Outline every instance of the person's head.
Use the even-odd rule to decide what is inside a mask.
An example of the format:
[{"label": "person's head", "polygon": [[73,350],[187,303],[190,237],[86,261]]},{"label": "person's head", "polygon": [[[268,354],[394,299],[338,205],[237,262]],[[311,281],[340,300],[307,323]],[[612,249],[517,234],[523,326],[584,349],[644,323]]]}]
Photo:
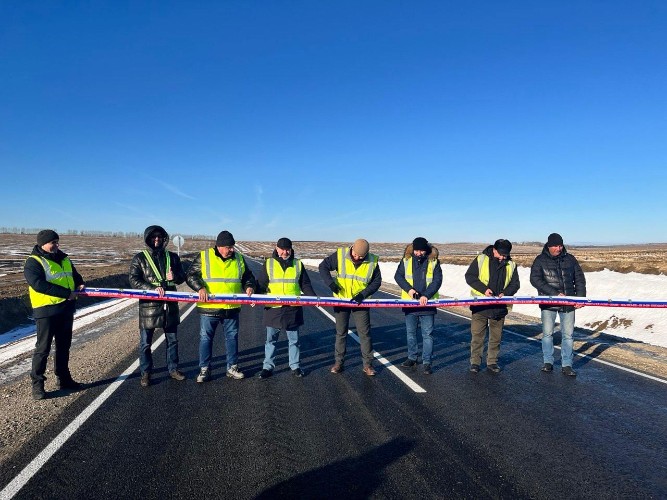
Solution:
[{"label": "person's head", "polygon": [[562,253],[564,244],[563,239],[561,235],[557,233],[551,233],[548,237],[546,245],[550,254],[555,257]]},{"label": "person's head", "polygon": [[497,239],[493,246],[493,254],[495,258],[502,261],[508,259],[510,255],[512,249],[512,245],[510,241],[505,239]]},{"label": "person's head", "polygon": [[279,257],[284,260],[290,258],[292,251],[292,242],[289,238],[283,237],[278,240],[276,244],[276,251]]},{"label": "person's head", "polygon": [[165,247],[167,244],[169,239],[168,234],[164,228],[160,226],[156,225],[151,225],[146,228],[144,232],[144,240],[147,246],[156,249]]},{"label": "person's head", "polygon": [[55,231],[48,229],[42,230],[37,234],[37,245],[43,250],[48,253],[56,253],[59,247],[59,235]]},{"label": "person's head", "polygon": [[417,237],[412,241],[413,252],[414,256],[418,258],[422,258],[430,253],[430,246],[428,242],[425,238],[421,237]]},{"label": "person's head", "polygon": [[228,231],[224,230],[217,235],[216,242],[216,246],[220,255],[224,258],[229,258],[233,254],[234,250],[235,241],[233,235]]},{"label": "person's head", "polygon": [[362,261],[365,258],[369,251],[369,244],[367,240],[363,239],[357,239],[353,244],[350,252],[352,260],[356,262]]}]

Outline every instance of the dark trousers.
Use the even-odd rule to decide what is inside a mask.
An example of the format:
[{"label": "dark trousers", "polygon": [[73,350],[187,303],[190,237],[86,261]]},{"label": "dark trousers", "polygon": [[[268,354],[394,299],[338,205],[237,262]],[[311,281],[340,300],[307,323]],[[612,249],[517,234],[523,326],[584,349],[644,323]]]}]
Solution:
[{"label": "dark trousers", "polygon": [[490,319],[479,313],[473,313],[471,321],[471,351],[470,364],[480,365],[482,357],[487,328],[488,326],[489,336],[487,351],[487,365],[493,364],[497,364],[498,357],[500,349],[500,345],[505,318],[495,319]]},{"label": "dark trousers", "polygon": [[[140,329],[140,341],[139,350],[140,370],[142,375],[145,373],[151,373],[153,369],[153,359],[151,346],[155,329]],[[166,350],[166,361],[167,367],[170,373],[177,370],[179,361],[178,351],[177,326],[173,326],[164,328],[165,337],[167,345]]]},{"label": "dark trousers", "polygon": [[71,379],[68,365],[69,361],[69,352],[72,339],[73,317],[72,313],[64,313],[48,317],[36,319],[36,342],[35,349],[32,360],[31,378],[34,384],[42,382],[47,378],[44,375],[47,365],[48,358],[51,348],[52,342],[55,338],[54,374],[65,381]]},{"label": "dark trousers", "polygon": [[346,340],[349,327],[350,315],[354,318],[357,333],[359,337],[363,362],[363,366],[371,366],[373,358],[372,351],[373,350],[370,332],[370,311],[366,308],[341,308],[337,310],[334,308],[334,313],[336,328],[335,353],[335,362],[343,365],[346,352]]}]

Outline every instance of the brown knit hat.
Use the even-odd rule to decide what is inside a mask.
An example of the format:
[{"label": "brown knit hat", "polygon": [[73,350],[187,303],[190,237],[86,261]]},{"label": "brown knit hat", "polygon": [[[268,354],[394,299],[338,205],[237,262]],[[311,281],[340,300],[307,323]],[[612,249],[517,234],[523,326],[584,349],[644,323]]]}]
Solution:
[{"label": "brown knit hat", "polygon": [[352,251],[360,257],[363,258],[366,256],[369,250],[369,244],[367,240],[363,239],[357,239],[354,243],[352,247]]}]

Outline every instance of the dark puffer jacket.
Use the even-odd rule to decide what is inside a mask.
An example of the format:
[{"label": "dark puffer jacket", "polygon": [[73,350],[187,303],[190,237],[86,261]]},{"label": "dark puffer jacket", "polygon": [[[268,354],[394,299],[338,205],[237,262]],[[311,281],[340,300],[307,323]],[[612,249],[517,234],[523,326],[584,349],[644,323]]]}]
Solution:
[{"label": "dark puffer jacket", "polygon": [[[293,306],[284,306],[280,307],[265,307],[263,317],[263,322],[264,326],[280,329],[284,332],[290,330],[295,330],[300,326],[304,324],[303,313],[303,307]],[[299,280],[299,287],[304,295],[315,296],[307,270],[306,270],[302,263],[302,268]],[[257,281],[259,293],[268,293],[269,279],[265,264],[261,268],[258,274]],[[284,270],[288,267],[293,265],[294,254],[292,250],[289,258],[285,260],[281,259],[275,250],[271,258],[276,260]]]},{"label": "dark puffer jacket", "polygon": [[[419,259],[413,255],[413,244],[411,243],[406,246],[404,253],[404,259],[412,257],[413,285],[410,285],[405,278],[405,267],[403,259],[400,261],[394,276],[394,279],[399,287],[406,292],[413,288],[422,295],[430,299],[438,292],[442,284],[443,276],[441,266],[438,259],[439,253],[437,248],[429,244],[429,249],[423,258]],[[434,315],[438,310],[434,307],[410,307],[412,308],[401,308],[405,314],[418,315]],[[433,272],[433,280],[427,288],[426,283],[426,274],[429,261],[435,261],[435,266]]]},{"label": "dark puffer jacket", "polygon": [[[169,234],[160,226],[149,226],[144,233],[144,240],[151,257],[162,277],[162,286],[165,291],[177,291],[176,285],[185,282],[185,276],[180,259],[177,254],[165,250],[169,240]],[[139,325],[140,329],[166,328],[175,326],[180,323],[180,316],[178,302],[172,302],[149,300],[139,300]],[[155,290],[158,286],[153,284],[159,281],[143,252],[134,255],[130,265],[129,280],[132,289],[149,290]],[[164,239],[163,245],[159,248],[153,248],[149,236],[155,232],[162,232]],[[166,285],[166,253],[169,253],[174,285]]]},{"label": "dark puffer jacket", "polygon": [[[536,257],[531,267],[530,282],[537,290],[540,296],[556,296],[562,293],[567,296],[586,297],[586,282],[584,274],[576,258],[567,252],[564,246],[560,255],[553,257],[549,252],[547,245],[545,245],[541,254]],[[574,311],[574,306],[562,306],[539,305],[541,309],[568,311]]]}]

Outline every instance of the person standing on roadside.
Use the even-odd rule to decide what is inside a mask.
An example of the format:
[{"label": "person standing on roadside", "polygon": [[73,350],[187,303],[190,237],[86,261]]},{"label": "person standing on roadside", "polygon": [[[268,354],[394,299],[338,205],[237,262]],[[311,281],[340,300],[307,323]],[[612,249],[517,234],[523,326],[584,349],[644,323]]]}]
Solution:
[{"label": "person standing on roadside", "polygon": [[[308,273],[301,261],[294,257],[293,245],[290,239],[283,237],[278,240],[272,255],[261,269],[257,278],[259,290],[265,290],[268,295],[288,296],[300,296],[303,291],[305,295],[315,296]],[[288,340],[288,349],[289,365],[293,375],[297,377],[304,377],[304,372],[300,367],[299,327],[304,324],[303,313],[303,308],[299,306],[286,305],[282,306],[265,306],[263,316],[263,321],[266,328],[265,356],[262,369],[257,376],[261,379],[272,377],[275,366],[275,351],[280,331],[285,332]]]},{"label": "person standing on roadside", "polygon": [[197,308],[200,315],[199,375],[196,382],[201,383],[209,381],[211,376],[211,360],[216,326],[221,325],[224,333],[227,359],[226,376],[235,379],[242,379],[246,376],[238,368],[238,341],[239,319],[241,307],[239,304],[231,304],[208,302],[209,294],[239,294],[244,292],[250,297],[256,288],[256,280],[246,263],[244,256],[234,249],[235,239],[229,231],[223,231],[218,234],[215,246],[202,251],[195,258],[188,271],[186,279],[188,285],[199,294]]},{"label": "person standing on roadside", "polygon": [[[135,255],[130,263],[129,278],[130,285],[134,289],[156,291],[160,297],[164,297],[166,291],[177,291],[176,285],[185,282],[185,275],[178,255],[166,250],[169,240],[169,235],[162,226],[152,225],[144,230],[144,241],[147,248]],[[178,369],[179,359],[178,351],[177,328],[180,322],[180,315],[178,302],[143,299],[139,299],[139,327],[140,333],[139,354],[141,378],[140,385],[148,388],[153,367],[153,359],[151,349],[152,340],[156,327],[164,331],[166,342],[166,362],[170,377],[178,381],[186,380],[184,374]]]},{"label": "person standing on roadside", "polygon": [[[357,239],[350,247],[340,248],[321,262],[319,266],[319,272],[324,282],[332,291],[335,297],[347,299],[357,304],[361,304],[380,288],[382,280],[377,255],[369,253],[369,243],[364,239]],[[363,372],[368,376],[377,375],[372,365],[373,360],[370,315],[370,307],[333,307],[336,329],[335,352],[335,363],[330,370],[334,375],[343,372],[346,349],[346,341],[350,317],[353,316],[360,340],[363,363]]]},{"label": "person standing on roadside", "polygon": [[[557,233],[551,233],[548,237],[541,254],[536,257],[531,267],[530,282],[537,289],[539,296],[567,296],[586,297],[586,282],[584,274],[576,258],[567,252],[561,235]],[[548,373],[553,372],[554,356],[553,333],[557,314],[560,318],[562,374],[575,378],[576,374],[572,367],[573,359],[573,337],[575,318],[575,310],[584,305],[564,306],[540,305],[543,327],[542,348],[544,364],[541,371]]]},{"label": "person standing on roadside", "polygon": [[431,374],[434,321],[437,311],[436,307],[427,307],[428,299],[437,299],[443,278],[442,271],[438,258],[439,253],[437,248],[432,246],[424,237],[417,237],[406,247],[403,258],[398,265],[394,278],[397,284],[402,290],[401,298],[418,300],[421,307],[414,307],[402,308],[405,316],[408,356],[401,366],[414,369],[418,361],[417,327],[421,328],[423,343],[422,361],[425,374]]},{"label": "person standing on roadside", "polygon": [[[500,298],[516,294],[520,287],[519,275],[516,271],[516,265],[511,259],[510,253],[512,249],[512,243],[505,239],[498,239],[494,244],[488,246],[473,260],[465,274],[466,283],[470,286],[472,295],[482,297],[495,297]],[[497,364],[505,319],[509,311],[508,307],[502,304],[496,305],[490,304],[470,307],[472,313],[471,324],[471,341],[470,372],[477,374],[480,370],[481,362],[487,329],[489,333],[487,349],[487,370],[493,373],[500,373],[502,368]]]},{"label": "person standing on roadside", "polygon": [[71,345],[73,329],[73,319],[75,310],[76,290],[83,290],[85,286],[83,279],[75,268],[67,254],[60,250],[59,236],[55,231],[48,229],[40,231],[37,235],[37,243],[24,264],[24,275],[29,287],[29,296],[36,325],[36,344],[32,359],[31,379],[32,383],[32,397],[36,400],[41,400],[47,397],[44,385],[46,379],[45,374],[52,341],[55,340],[54,372],[58,389],[79,390],[84,386],[73,379],[69,367],[69,353]]}]

